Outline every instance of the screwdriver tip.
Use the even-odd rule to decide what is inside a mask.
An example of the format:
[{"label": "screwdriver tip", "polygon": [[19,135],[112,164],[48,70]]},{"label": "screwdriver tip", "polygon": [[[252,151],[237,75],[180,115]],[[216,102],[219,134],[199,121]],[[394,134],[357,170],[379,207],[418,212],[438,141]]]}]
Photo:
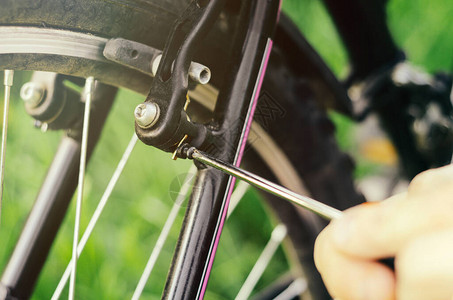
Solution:
[{"label": "screwdriver tip", "polygon": [[176,156],[176,157],[184,159],[188,158],[189,159],[193,159],[193,154],[199,151],[194,147],[190,146],[188,143],[184,143],[177,148],[175,152]]}]

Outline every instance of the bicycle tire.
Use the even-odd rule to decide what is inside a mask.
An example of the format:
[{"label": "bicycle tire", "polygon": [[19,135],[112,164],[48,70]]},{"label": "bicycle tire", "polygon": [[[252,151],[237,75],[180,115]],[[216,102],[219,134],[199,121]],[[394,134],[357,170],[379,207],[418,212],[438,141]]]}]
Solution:
[{"label": "bicycle tire", "polygon": [[[71,6],[57,0],[42,1],[37,4],[31,1],[9,1],[0,12],[0,25],[5,26],[12,26],[42,28],[51,28],[84,34],[90,34],[106,38],[120,37],[143,43],[161,49],[172,24],[176,17],[178,8],[183,8],[187,1],[180,0],[168,1],[155,0],[146,2],[129,0],[125,1],[93,1],[87,0],[79,1]],[[19,55],[0,55],[0,68],[7,66],[16,69],[37,69],[84,77],[91,75],[96,76],[106,83],[129,88],[142,93],[146,93],[150,78],[138,72],[106,62],[93,62],[78,58],[68,57],[63,61],[56,59],[55,55],[42,55],[23,54]],[[337,172],[330,172],[335,175],[321,175],[314,171],[315,167],[306,168],[303,163],[298,166],[294,163],[301,160],[301,156],[294,152],[295,145],[285,145],[286,151],[292,148],[289,158],[295,169],[302,172],[312,194],[323,200],[331,200],[331,195],[325,194],[325,184],[335,185],[337,173],[345,174],[343,166],[349,162],[334,145],[332,132],[323,128],[330,128],[329,123],[324,111],[320,109],[320,120],[316,121],[315,131],[322,133],[320,145],[328,151],[334,153],[328,161],[338,163],[333,168]],[[291,227],[290,234],[296,249],[301,241],[306,243],[308,238],[312,243],[317,232],[310,229],[308,235],[302,239],[296,237],[301,226],[306,227],[306,221],[291,207],[279,204],[271,198],[270,202],[276,213],[285,219],[291,213],[298,221],[286,219],[286,224]],[[216,26],[214,32],[207,37],[213,41],[203,52],[220,51],[225,52],[229,31],[222,30],[220,26]],[[293,97],[298,87],[291,81],[290,95],[291,103],[285,104],[288,111],[292,111],[291,107],[297,107],[298,113],[294,117],[302,122],[313,122],[304,119],[299,101]],[[264,85],[268,93],[277,94],[286,89],[278,85],[276,79],[268,76]],[[351,166],[347,166],[346,171],[349,175],[342,178],[347,184],[347,191],[341,191],[341,199],[352,195],[357,200],[357,195],[351,188]],[[200,61],[211,67],[214,74],[222,74],[223,65],[209,60],[209,56],[199,53]],[[313,299],[325,299],[327,295],[320,282],[319,276],[313,276],[311,287],[319,287],[320,292],[314,292]],[[251,168],[257,170],[264,166],[257,156],[249,158]],[[113,26],[107,26],[104,21],[106,10],[109,17],[121,16]],[[306,263],[312,259],[307,257],[307,253],[297,255],[299,262]],[[270,130],[273,138],[281,141],[281,130]],[[149,27],[162,29],[161,34],[156,35],[149,32]],[[277,67],[288,70],[287,62],[279,62]],[[306,273],[315,273],[314,266],[311,264]],[[222,79],[215,75],[213,79],[214,84]],[[268,169],[259,172],[271,176]],[[311,96],[310,105],[316,103]],[[97,71],[106,69],[114,72]],[[337,186],[333,191],[342,190]],[[116,76],[124,72],[125,76]],[[350,206],[357,201],[352,200]],[[299,246],[306,251],[306,247]],[[92,14],[82,13],[88,11]],[[342,204],[342,209],[347,204]]]}]

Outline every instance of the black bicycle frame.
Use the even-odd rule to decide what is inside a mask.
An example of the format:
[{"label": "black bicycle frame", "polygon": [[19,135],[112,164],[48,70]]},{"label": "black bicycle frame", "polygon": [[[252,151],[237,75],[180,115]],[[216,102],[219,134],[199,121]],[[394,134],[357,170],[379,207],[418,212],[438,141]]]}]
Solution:
[{"label": "black bicycle frame", "polygon": [[386,8],[387,0],[323,0],[343,40],[348,52],[352,69],[351,80],[359,80],[384,67],[388,67],[404,59],[404,54],[399,50],[392,37],[386,21]]},{"label": "black bicycle frame", "polygon": [[[215,112],[215,119],[221,124],[219,130],[214,132],[215,139],[213,151],[218,158],[238,165],[240,164],[265,71],[272,46],[271,38],[279,15],[280,1],[241,1],[241,13],[233,43],[232,55],[226,62],[235,67],[228,76],[227,84],[221,89]],[[211,269],[228,208],[229,201],[235,182],[233,178],[213,169],[198,165],[199,170],[195,182],[195,192],[191,196],[165,289],[162,299],[202,299],[205,293]]]}]

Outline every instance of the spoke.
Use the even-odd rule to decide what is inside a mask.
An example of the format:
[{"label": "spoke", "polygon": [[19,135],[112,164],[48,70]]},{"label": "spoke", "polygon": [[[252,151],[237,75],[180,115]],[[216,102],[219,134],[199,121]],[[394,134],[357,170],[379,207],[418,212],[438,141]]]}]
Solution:
[{"label": "spoke", "polygon": [[3,121],[2,134],[1,147],[0,170],[0,221],[1,219],[1,212],[3,196],[4,186],[4,177],[5,161],[6,145],[7,135],[8,117],[9,107],[11,88],[13,84],[13,80],[14,72],[13,70],[4,70],[4,102]]},{"label": "spoke", "polygon": [[235,299],[237,300],[248,299],[254,288],[270,261],[272,257],[285,237],[287,233],[287,228],[282,224],[278,224],[274,229],[271,235],[271,237],[251,271]]},{"label": "spoke", "polygon": [[91,106],[92,97],[94,86],[94,77],[90,77],[86,79],[84,94],[85,92],[85,107],[83,125],[81,148],[80,163],[79,175],[78,182],[78,189],[76,203],[76,212],[74,230],[73,240],[72,263],[72,267],[70,284],[69,293],[69,299],[72,300],[74,299],[75,287],[76,273],[77,263],[77,249],[79,233],[81,210],[83,194],[85,173],[87,150],[88,137],[89,127],[89,122]]},{"label": "spoke", "polygon": [[132,297],[132,300],[137,300],[139,299],[148,280],[157,259],[168,237],[171,228],[177,216],[182,203],[185,199],[188,192],[191,186],[191,177],[196,171],[195,165],[193,165],[188,172],[188,174],[184,180],[177,198],[162,229],[155,246],[150,256],[143,273],[136,288]]},{"label": "spoke", "polygon": [[235,209],[244,195],[247,191],[249,187],[249,184],[244,181],[240,181],[237,185],[231,197],[229,207],[228,206],[228,211],[227,218],[229,218],[232,213]]},{"label": "spoke", "polygon": [[305,278],[299,278],[295,280],[283,291],[283,292],[273,299],[276,300],[288,300],[293,299],[298,296],[305,292],[308,288],[308,284]]},{"label": "spoke", "polygon": [[[103,194],[95,211],[92,216],[86,229],[77,247],[77,258],[80,256],[100,217],[101,213],[102,213],[119,178],[136,144],[138,139],[135,133],[134,133],[119,163],[110,180],[106,189]],[[58,300],[68,280],[72,270],[73,264],[72,259],[71,259],[51,299],[54,300]]]}]

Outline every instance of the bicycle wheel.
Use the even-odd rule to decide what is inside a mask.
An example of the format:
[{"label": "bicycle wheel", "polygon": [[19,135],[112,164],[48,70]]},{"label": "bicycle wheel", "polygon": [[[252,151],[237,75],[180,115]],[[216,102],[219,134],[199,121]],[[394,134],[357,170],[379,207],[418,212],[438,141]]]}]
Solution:
[{"label": "bicycle wheel", "polygon": [[[56,1],[43,2],[38,5],[28,1],[7,3],[0,13],[0,23],[8,26],[2,26],[3,34],[14,32],[14,36],[24,38],[15,45],[14,51],[10,48],[1,54],[0,66],[4,69],[26,69],[51,71],[83,77],[94,76],[102,82],[128,88],[142,93],[146,92],[151,78],[141,73],[109,62],[99,54],[99,50],[108,38],[120,37],[152,46],[161,48],[170,28],[168,25],[178,16],[170,11],[179,9],[185,1],[155,1],[143,3],[129,0],[126,4],[109,1],[84,1],[70,5]],[[321,175],[313,170],[321,165],[297,167],[292,166],[293,162],[301,159],[301,155],[294,152],[294,147],[299,147],[297,140],[285,148],[289,149],[293,148],[293,153],[288,160],[293,174],[295,169],[301,169],[312,193],[323,199],[331,197],[325,191],[325,182],[335,185],[337,172],[343,174],[344,157],[340,155],[333,141],[332,132],[323,128],[330,128],[324,112],[320,110],[315,126],[300,112],[304,108],[295,101],[295,94],[301,90],[301,86],[290,81],[291,88],[287,90],[291,100],[289,104],[280,104],[287,110],[292,112],[297,111],[291,119],[308,124],[310,134],[323,133],[313,147],[317,149],[321,147],[332,154],[322,165],[326,166],[334,160],[337,164],[332,168],[343,170]],[[303,267],[311,260],[306,241],[312,241],[317,232],[306,226],[307,221],[296,212],[293,207],[274,203],[273,207],[290,229],[290,236],[298,257]],[[226,51],[224,45],[230,31],[221,26],[217,26],[214,32],[207,38],[213,41],[205,52]],[[347,188],[333,188],[329,192],[341,190],[341,197],[356,199],[357,195],[351,190],[350,169],[348,166],[349,177],[343,177]],[[224,67],[222,63],[210,61],[210,56],[199,53],[200,60],[211,68],[214,74],[221,74]],[[32,34],[35,46],[44,45],[45,51],[36,53],[20,50]],[[61,54],[61,45],[54,41],[63,37],[70,44],[72,49],[74,45],[78,46],[78,53],[64,53],[72,50],[66,48]],[[260,152],[266,164],[273,165],[266,154],[285,153],[281,149],[269,148]],[[275,79],[269,78],[266,86],[271,87],[272,94],[279,94],[283,88],[278,87]],[[121,21],[112,25],[102,21],[106,19],[106,11],[109,16],[122,16]],[[319,279],[314,277],[309,286],[314,290],[320,286]],[[279,61],[276,68],[291,75],[284,63]],[[273,136],[281,139],[280,131],[284,126],[277,126],[279,130],[273,130]],[[252,162],[260,158],[250,158],[252,167],[263,167],[261,163]],[[156,35],[148,32],[148,28],[159,28],[160,33]],[[326,296],[325,291],[320,291],[319,296],[313,295],[316,300]],[[213,85],[222,80],[221,76],[213,76]],[[308,273],[313,273],[314,267],[309,262]],[[279,181],[287,181],[288,176],[279,177]],[[311,107],[315,102],[311,100],[306,102]],[[298,110],[292,110],[290,106],[296,106]],[[300,178],[293,178],[296,182],[300,182]],[[286,126],[292,126],[291,122],[287,122]],[[275,173],[282,173],[280,168]],[[51,49],[59,49],[56,53]],[[198,109],[203,113],[207,110]],[[291,213],[295,218],[290,218]]]}]

